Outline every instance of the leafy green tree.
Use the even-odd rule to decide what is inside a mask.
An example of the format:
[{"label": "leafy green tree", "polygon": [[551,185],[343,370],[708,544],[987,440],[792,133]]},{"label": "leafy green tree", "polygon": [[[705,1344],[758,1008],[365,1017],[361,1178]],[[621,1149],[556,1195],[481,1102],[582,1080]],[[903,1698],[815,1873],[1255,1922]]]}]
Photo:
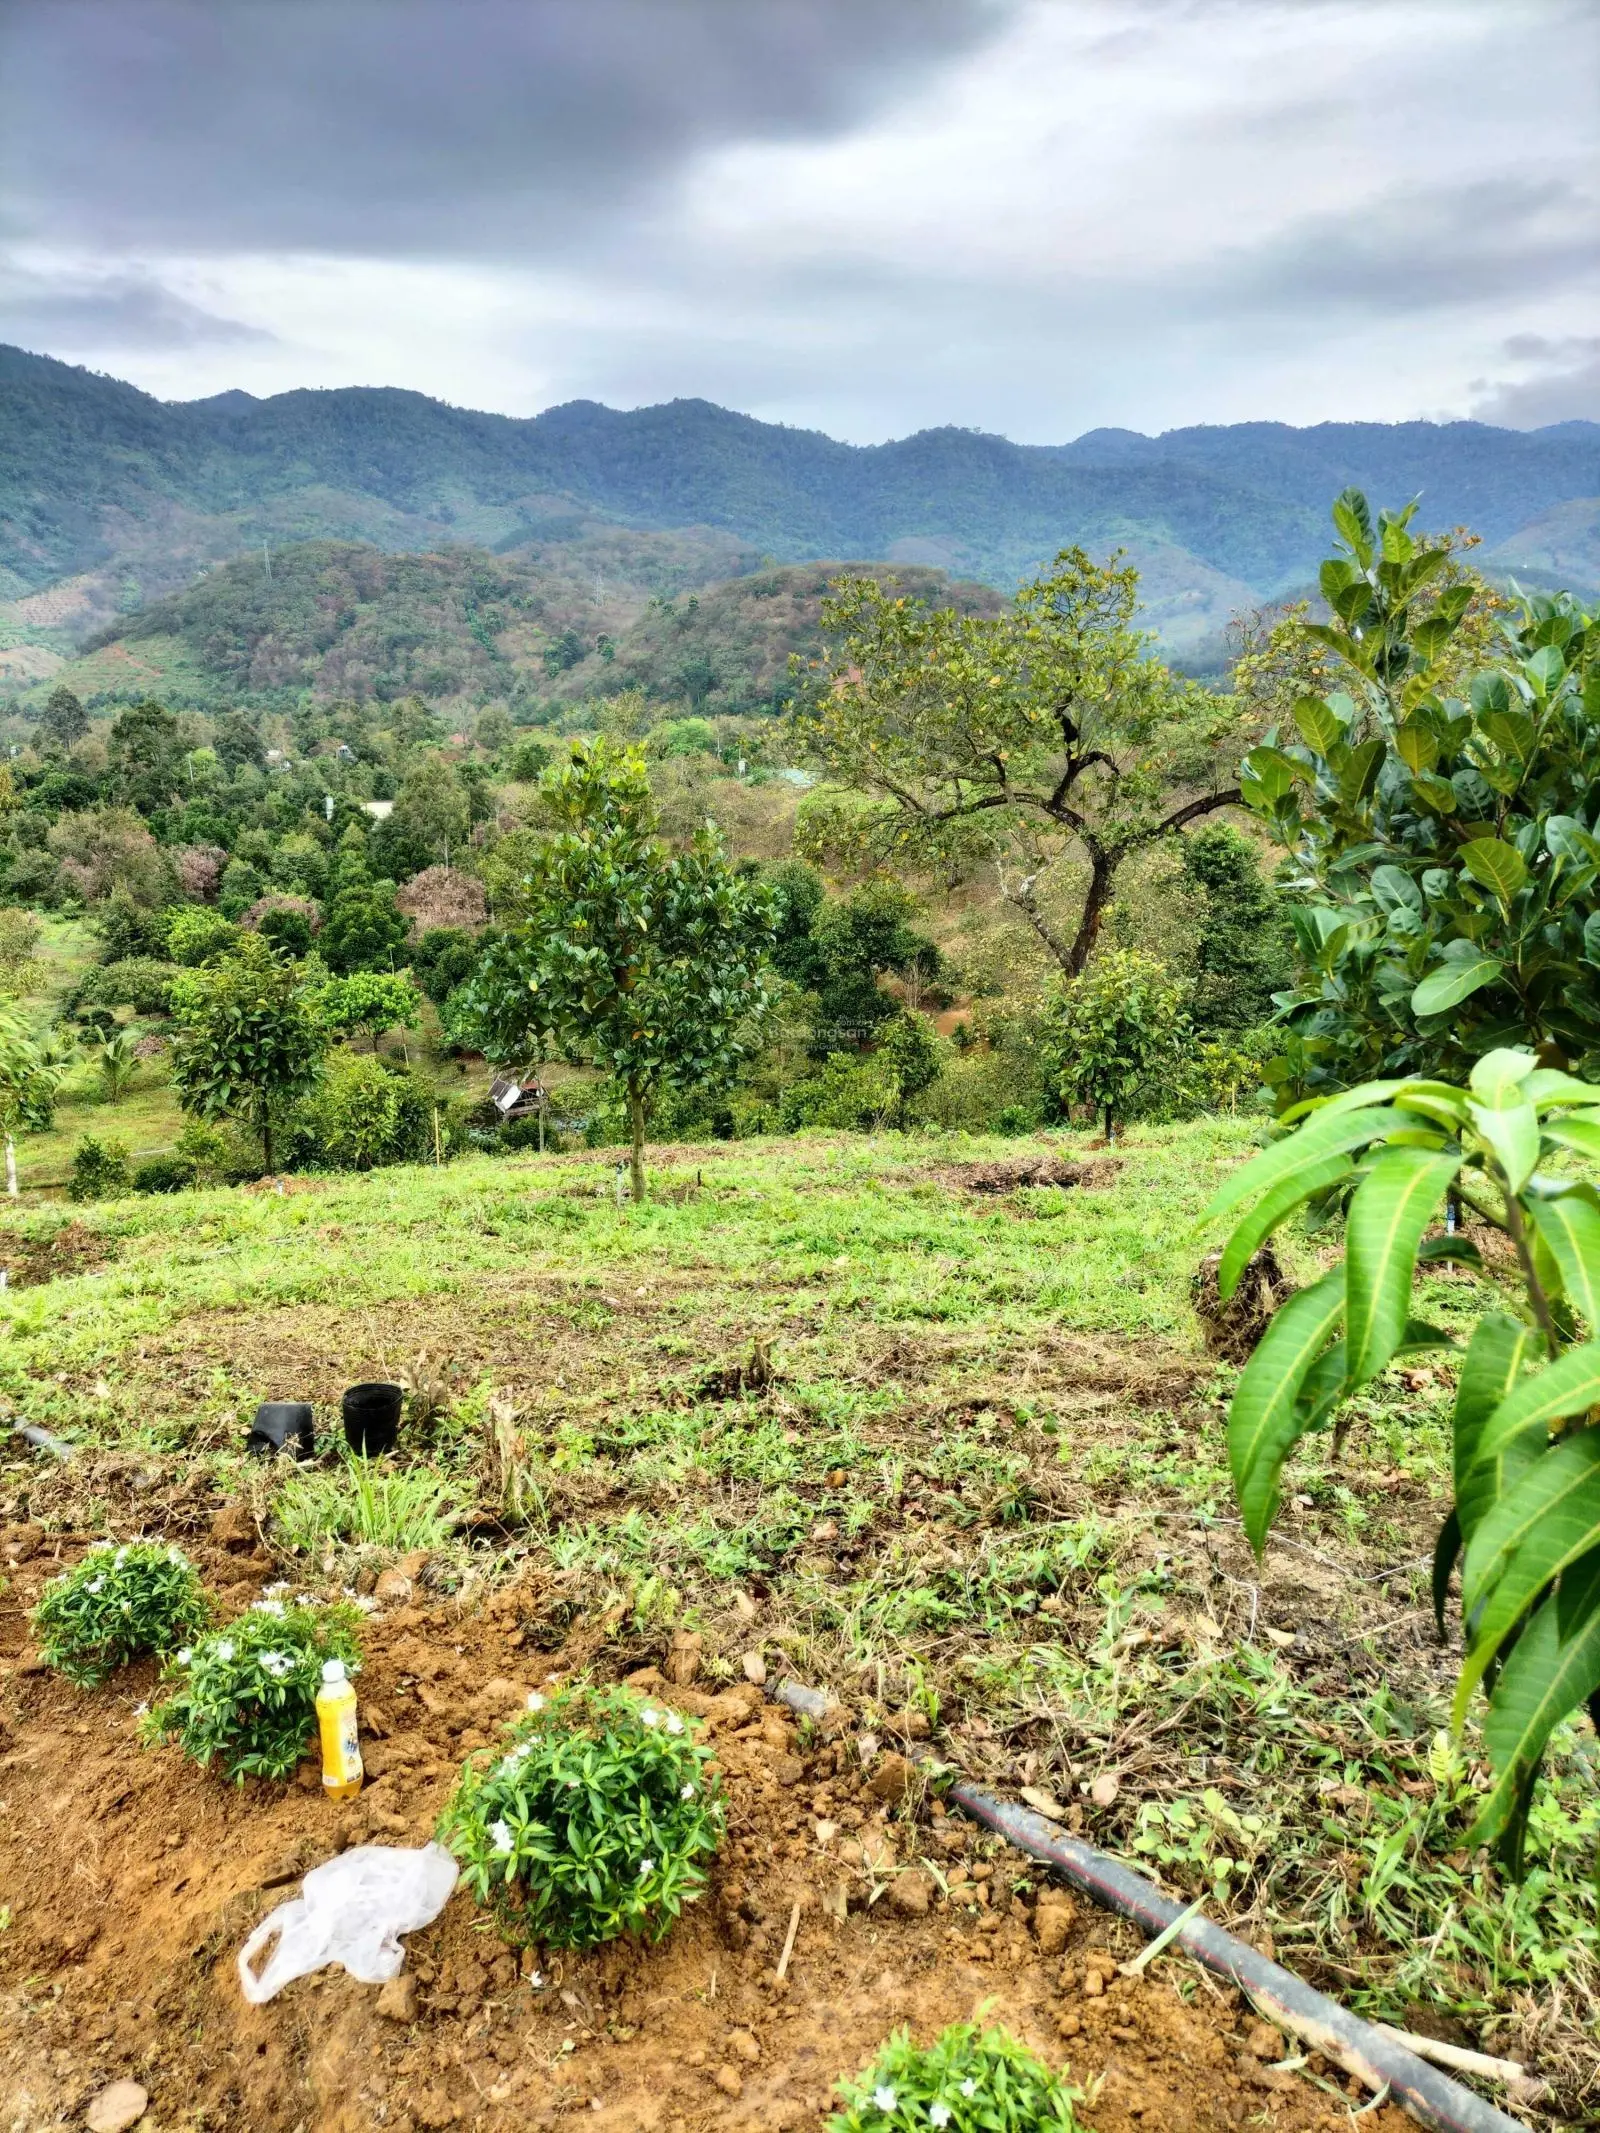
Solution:
[{"label": "leafy green tree", "polygon": [[403,840],[419,849],[423,864],[449,864],[452,849],[458,853],[468,837],[471,819],[469,797],[453,764],[437,752],[422,756],[407,772],[396,795],[393,812],[379,830],[380,849],[387,853],[391,839]]},{"label": "leafy green tree", "polygon": [[316,1012],[329,1032],[338,1037],[349,1037],[365,1030],[375,1052],[379,1035],[394,1027],[416,1028],[420,1018],[422,996],[409,974],[363,970],[327,981],[315,994]]},{"label": "leafy green tree", "polygon": [[455,1032],[499,1062],[518,1062],[556,1055],[608,1071],[626,1097],[631,1128],[633,1197],[643,1197],[645,1127],[658,1091],[700,1088],[727,1074],[745,1054],[769,996],[764,961],[771,938],[771,903],[764,889],[730,867],[709,827],[681,854],[665,852],[655,837],[656,814],[642,757],[602,740],[545,775],[540,794],[553,830],[513,895],[502,934],[485,945],[475,975],[453,1001]]},{"label": "leafy green tree", "polygon": [[818,989],[825,975],[821,951],[815,936],[815,925],[826,898],[821,874],[801,860],[787,860],[770,867],[763,876],[771,894],[774,917],[774,937],[771,959],[780,976],[804,991]]},{"label": "leafy green tree", "polygon": [[281,1114],[310,1085],[328,1040],[299,966],[282,963],[259,935],[244,933],[231,956],[182,975],[172,987],[172,1010],[177,1030],[172,1043],[173,1075],[184,1109],[202,1120],[226,1118],[246,1123],[261,1139],[266,1171],[274,1169],[274,1125]]},{"label": "leafy green tree", "polygon": [[873,1055],[891,1074],[896,1092],[894,1123],[903,1130],[908,1121],[909,1108],[913,1101],[936,1083],[943,1073],[944,1058],[936,1033],[925,1016],[904,1010],[894,1016],[880,1038]]},{"label": "leafy green tree", "polygon": [[340,869],[342,883],[330,901],[318,943],[323,958],[334,971],[348,974],[358,970],[388,970],[409,935],[409,923],[396,905],[394,884],[388,880],[372,880],[362,867],[359,876],[352,865]]},{"label": "leafy green tree", "polygon": [[417,979],[435,1007],[442,1007],[453,991],[470,977],[479,957],[480,938],[462,928],[438,926],[423,932],[410,948],[411,964]]},{"label": "leafy green tree", "polygon": [[257,723],[249,714],[235,710],[223,714],[216,722],[214,744],[217,757],[230,774],[247,765],[259,769],[265,766],[266,752]]},{"label": "leafy green tree", "polygon": [[[840,579],[822,614],[830,639],[821,679],[797,719],[797,735],[810,757],[855,798],[851,804],[811,810],[813,846],[927,864],[987,851],[996,864],[1002,891],[1069,977],[1084,969],[1110,905],[1118,870],[1129,855],[1240,798],[1237,786],[1217,775],[1239,745],[1243,717],[1237,704],[1168,673],[1132,625],[1138,572],[1115,561],[1100,566],[1076,548],[1062,551],[1051,571],[1021,588],[1009,612],[996,617],[963,614],[894,595],[871,578]],[[1081,905],[1072,927],[1061,930],[1041,900],[1047,878],[1068,859],[1088,868]]]},{"label": "leafy green tree", "polygon": [[160,811],[185,789],[184,749],[178,721],[163,705],[148,701],[122,711],[112,725],[107,743],[108,771],[117,799],[147,815]]},{"label": "leafy green tree", "polygon": [[186,967],[198,967],[230,949],[238,938],[236,927],[214,908],[202,905],[182,905],[170,909],[166,915],[166,949],[172,961]]},{"label": "leafy green tree", "polygon": [[6,1190],[14,1198],[19,1192],[15,1147],[16,1136],[25,1129],[47,1130],[52,1122],[55,1100],[63,1072],[61,1064],[50,1059],[25,1018],[16,1009],[0,1004],[0,1132],[4,1141]]},{"label": "leafy green tree", "polygon": [[1448,1234],[1423,1243],[1447,1194],[1456,1194],[1505,1237],[1521,1277],[1522,1311],[1492,1310],[1480,1318],[1460,1359],[1453,1422],[1454,1501],[1435,1550],[1433,1591],[1442,1634],[1450,1577],[1459,1559],[1466,1649],[1453,1713],[1458,1730],[1480,1682],[1490,1690],[1483,1739],[1495,1780],[1466,1843],[1496,1843],[1515,1874],[1545,1745],[1560,1719],[1586,1702],[1600,1716],[1600,1194],[1561,1166],[1600,1155],[1600,1088],[1540,1064],[1532,1050],[1503,1047],[1478,1060],[1464,1089],[1434,1077],[1387,1079],[1297,1107],[1298,1126],[1227,1180],[1209,1214],[1236,1218],[1217,1272],[1226,1299],[1259,1244],[1311,1198],[1349,1194],[1344,1260],[1278,1310],[1242,1375],[1231,1406],[1228,1449],[1246,1533],[1259,1553],[1273,1522],[1286,1461],[1303,1434],[1325,1426],[1395,1358],[1449,1342],[1411,1314],[1417,1262],[1480,1259],[1475,1246]]},{"label": "leafy green tree", "polygon": [[1600,784],[1600,637],[1593,620],[1568,594],[1530,599],[1503,625],[1497,654],[1466,674],[1459,640],[1473,619],[1474,586],[1454,566],[1449,543],[1412,534],[1413,507],[1372,520],[1365,498],[1350,490],[1333,507],[1341,547],[1321,573],[1332,620],[1300,627],[1339,664],[1347,689],[1295,702],[1292,731],[1278,731],[1244,759],[1243,796],[1295,858],[1299,907],[1292,910],[1303,973],[1291,1017],[1302,1080],[1338,1084],[1368,1073],[1459,1072],[1487,1050],[1523,1041],[1548,1046],[1563,1058],[1600,1066],[1600,840],[1594,833],[1594,795]]},{"label": "leafy green tree", "polygon": [[88,715],[81,701],[66,684],[58,684],[50,693],[39,719],[37,733],[41,747],[65,753],[87,734],[89,727]]},{"label": "leafy green tree", "polygon": [[936,970],[939,958],[934,944],[910,925],[917,903],[901,883],[881,878],[866,883],[846,897],[820,905],[812,918],[811,933],[815,954],[817,1013],[812,1049],[819,1058],[847,1046],[862,1047],[871,1042],[877,1030],[898,1011],[896,1001],[879,982],[884,975]]},{"label": "leafy green tree", "polygon": [[1193,1036],[1187,1010],[1189,987],[1155,958],[1135,949],[1102,952],[1079,975],[1061,982],[1046,1007],[1040,1038],[1044,1068],[1057,1096],[1065,1105],[1084,1104],[1103,1117],[1106,1137],[1113,1138],[1117,1121],[1133,1115],[1179,1076]]},{"label": "leafy green tree", "polygon": [[1183,877],[1200,892],[1204,902],[1195,942],[1195,985],[1189,1014],[1196,1027],[1205,1031],[1254,1029],[1273,1014],[1275,992],[1289,985],[1292,975],[1292,934],[1278,897],[1263,878],[1254,846],[1226,823],[1210,823],[1183,839]]}]

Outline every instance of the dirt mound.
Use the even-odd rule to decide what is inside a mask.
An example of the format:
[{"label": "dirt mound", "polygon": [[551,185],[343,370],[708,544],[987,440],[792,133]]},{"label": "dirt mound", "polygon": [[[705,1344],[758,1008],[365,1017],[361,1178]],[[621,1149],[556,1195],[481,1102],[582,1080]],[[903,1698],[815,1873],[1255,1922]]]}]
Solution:
[{"label": "dirt mound", "polygon": [[113,1241],[75,1218],[55,1229],[29,1235],[0,1232],[0,1262],[11,1288],[38,1285],[92,1271],[108,1263],[115,1256]]},{"label": "dirt mound", "polygon": [[1248,1261],[1230,1298],[1223,1304],[1218,1279],[1221,1251],[1210,1252],[1201,1262],[1191,1281],[1191,1302],[1202,1323],[1208,1352],[1230,1362],[1243,1363],[1249,1358],[1278,1308],[1294,1291],[1295,1285],[1285,1272],[1270,1244],[1265,1244]]},{"label": "dirt mound", "polygon": [[1102,1188],[1110,1184],[1121,1167],[1120,1159],[1112,1158],[1086,1164],[1047,1155],[1029,1157],[946,1166],[937,1173],[942,1180],[962,1190],[982,1195],[1001,1195],[1026,1187],[1040,1186]]},{"label": "dirt mound", "polygon": [[[0,2107],[4,2123],[42,2130],[80,2124],[89,2100],[113,2080],[136,2080],[151,2092],[151,2124],[219,2133],[413,2133],[417,2127],[550,2128],[574,2109],[608,2132],[817,2128],[838,2074],[859,2068],[901,2022],[923,2035],[987,2009],[1098,2092],[1089,2116],[1098,2133],[1221,2133],[1267,2110],[1286,2133],[1329,2133],[1348,2124],[1344,2104],[1270,2065],[1279,2050],[1235,1997],[1203,1984],[1187,2006],[1167,1979],[1118,1976],[1131,1930],[1065,1897],[1042,1901],[1036,1875],[987,1835],[885,1785],[883,1763],[863,1772],[852,1739],[805,1736],[746,1683],[711,1694],[646,1673],[640,1683],[705,1722],[726,1778],[731,1822],[712,1890],[660,1948],[621,1945],[535,1964],[504,1949],[464,1893],[408,1944],[407,1985],[384,1995],[335,1971],[299,1981],[260,2009],[242,2002],[233,1957],[255,1922],[314,1864],[358,1840],[415,1844],[428,1837],[465,1751],[488,1742],[530,1688],[604,1662],[603,1633],[539,1656],[538,1598],[529,1586],[477,1607],[406,1605],[369,1621],[362,1692],[371,1783],[354,1803],[329,1805],[309,1764],[294,1784],[229,1787],[133,1739],[134,1708],[153,1686],[145,1667],[90,1695],[30,1667],[23,1612],[55,1565],[53,1548],[29,1555],[0,1594],[0,1881],[14,1915],[0,1942]],[[1368,2120],[1377,2133],[1401,2133],[1405,2120],[1386,2108]]]}]

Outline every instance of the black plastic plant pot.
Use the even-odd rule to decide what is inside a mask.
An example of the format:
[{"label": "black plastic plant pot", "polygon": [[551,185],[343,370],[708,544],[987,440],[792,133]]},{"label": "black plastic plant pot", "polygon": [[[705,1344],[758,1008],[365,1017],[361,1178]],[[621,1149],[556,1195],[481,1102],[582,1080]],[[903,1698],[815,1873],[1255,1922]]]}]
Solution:
[{"label": "black plastic plant pot", "polygon": [[371,1382],[351,1386],[343,1396],[343,1418],[347,1444],[352,1451],[362,1456],[371,1456],[392,1450],[397,1439],[404,1391],[398,1384]]},{"label": "black plastic plant pot", "polygon": [[260,1404],[246,1442],[246,1450],[263,1457],[288,1448],[296,1458],[309,1458],[314,1455],[315,1445],[313,1407],[308,1402],[270,1401]]}]

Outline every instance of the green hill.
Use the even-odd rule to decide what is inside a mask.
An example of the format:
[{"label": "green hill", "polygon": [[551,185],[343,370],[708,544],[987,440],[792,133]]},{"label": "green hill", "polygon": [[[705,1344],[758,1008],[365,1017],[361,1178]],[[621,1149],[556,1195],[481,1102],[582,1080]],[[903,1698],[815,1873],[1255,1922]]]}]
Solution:
[{"label": "green hill", "polygon": [[[93,709],[155,696],[173,708],[287,707],[308,691],[315,697],[390,700],[414,692],[432,701],[572,701],[641,686],[650,697],[729,713],[768,709],[784,692],[791,652],[808,653],[819,643],[819,602],[839,563],[779,567],[696,590],[697,572],[719,556],[715,545],[657,556],[620,556],[637,575],[581,575],[559,545],[540,564],[467,546],[399,556],[366,544],[318,540],[238,559],[92,635],[81,653],[28,687],[21,700],[34,705],[63,680]],[[895,580],[916,596],[954,601],[972,611],[994,611],[1003,598],[984,585],[953,583],[943,572],[919,566],[852,565]],[[646,574],[665,589],[646,592]]]},{"label": "green hill", "polygon": [[[1198,640],[1244,599],[1274,598],[1306,582],[1322,550],[1328,498],[1353,481],[1386,502],[1420,494],[1428,525],[1471,524],[1494,555],[1558,551],[1575,583],[1600,585],[1600,425],[1572,422],[1525,434],[1469,423],[1202,426],[1155,436],[1100,430],[1059,446],[1024,446],[949,427],[862,448],[689,400],[622,412],[580,400],[523,421],[459,409],[414,393],[372,389],[290,392],[263,401],[235,392],[190,405],[162,403],[128,385],[15,349],[0,349],[0,595],[14,600],[65,579],[87,580],[81,599],[99,620],[187,583],[199,567],[269,541],[361,538],[393,552],[465,544],[509,555],[556,545],[583,552],[619,534],[690,533],[691,543],[789,563],[845,555],[932,566],[1006,587],[1066,543],[1124,547],[1167,588],[1153,614],[1173,644]],[[747,567],[725,557],[706,579]]]}]

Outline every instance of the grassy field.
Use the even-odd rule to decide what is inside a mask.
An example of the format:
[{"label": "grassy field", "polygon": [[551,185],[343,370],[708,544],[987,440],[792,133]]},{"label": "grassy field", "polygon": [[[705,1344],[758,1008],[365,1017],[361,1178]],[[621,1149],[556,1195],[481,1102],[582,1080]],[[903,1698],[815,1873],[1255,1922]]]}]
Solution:
[{"label": "grassy field", "polygon": [[[99,1205],[82,1212],[75,1273],[0,1297],[0,1393],[13,1412],[101,1448],[159,1504],[203,1475],[253,1499],[275,1548],[314,1573],[365,1583],[398,1551],[430,1547],[438,1577],[471,1599],[531,1558],[545,1574],[550,1621],[603,1620],[622,1666],[658,1650],[670,1627],[702,1631],[712,1678],[737,1673],[759,1599],[763,1658],[883,1714],[917,1713],[949,1760],[1000,1786],[1050,1792],[1072,1826],[1210,1905],[1303,1973],[1367,2012],[1535,2057],[1571,2113],[1595,2107],[1600,1934],[1592,1867],[1600,1826],[1595,1744],[1588,1727],[1562,1735],[1532,1831],[1533,1874],[1515,1890],[1461,1844],[1484,1773],[1439,1734],[1455,1656],[1436,1644],[1427,1601],[1428,1558],[1444,1495],[1449,1369],[1394,1371],[1360,1412],[1340,1460],[1322,1438],[1296,1462],[1279,1530],[1259,1567],[1243,1544],[1226,1474],[1223,1417],[1232,1372],[1208,1359],[1188,1296],[1207,1193],[1251,1141],[1245,1121],[1135,1131],[1111,1159],[1060,1135],[1051,1146],[1092,1166],[1081,1185],[975,1193],[965,1166],[1015,1159],[1027,1146],[930,1137],[822,1138],[658,1150],[648,1204],[616,1206],[612,1152],[502,1159]],[[433,1388],[397,1462],[357,1475],[331,1443],[342,1386],[381,1375]],[[315,1400],[325,1453],[314,1467],[263,1471],[239,1450],[253,1404],[269,1396]],[[1480,1301],[1473,1278],[1445,1270],[1427,1278],[1423,1315],[1458,1326]],[[39,1208],[12,1217],[18,1245],[43,1250],[66,1210]],[[80,1531],[109,1513],[84,1482],[70,1512]]]}]

